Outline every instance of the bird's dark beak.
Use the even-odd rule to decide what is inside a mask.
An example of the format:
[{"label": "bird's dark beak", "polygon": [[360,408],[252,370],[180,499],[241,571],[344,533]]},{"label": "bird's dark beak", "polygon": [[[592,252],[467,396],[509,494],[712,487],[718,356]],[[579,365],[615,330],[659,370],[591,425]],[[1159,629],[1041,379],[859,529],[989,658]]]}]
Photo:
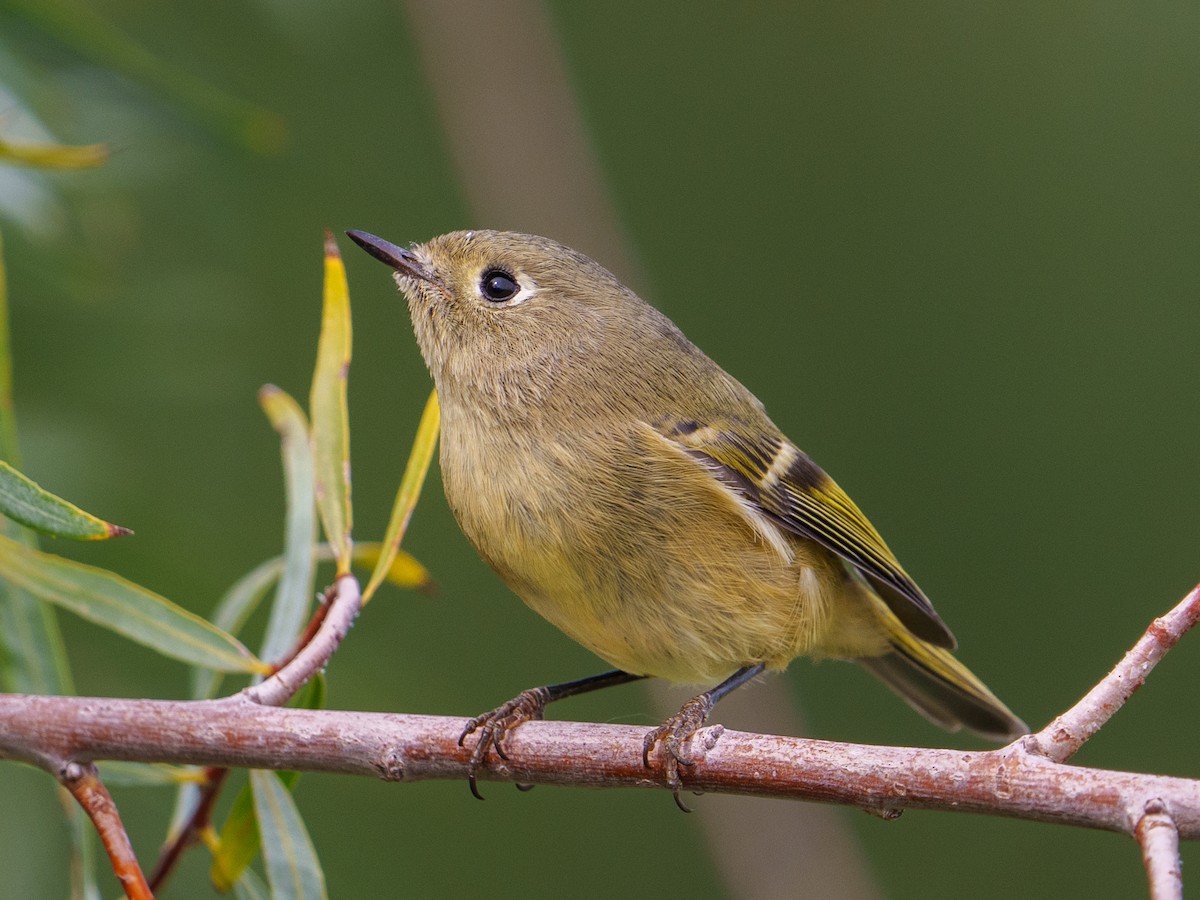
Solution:
[{"label": "bird's dark beak", "polygon": [[394,269],[402,275],[440,285],[435,275],[410,251],[369,233],[356,230],[347,230],[346,235],[369,254]]}]

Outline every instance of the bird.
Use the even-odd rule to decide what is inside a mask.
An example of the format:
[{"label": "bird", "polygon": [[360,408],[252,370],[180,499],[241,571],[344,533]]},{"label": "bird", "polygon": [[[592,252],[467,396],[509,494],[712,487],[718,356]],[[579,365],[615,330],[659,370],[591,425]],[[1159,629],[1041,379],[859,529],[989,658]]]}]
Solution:
[{"label": "bird", "polygon": [[663,775],[681,808],[682,773],[696,763],[688,741],[707,721],[717,700],[766,671],[782,671],[796,656],[848,659],[860,664],[936,725],[1007,743],[1029,728],[953,655],[956,638],[865,515],[833,479],[775,425],[758,398],[687,339],[677,326],[590,257],[546,237],[493,230],[456,231],[404,248],[361,230],[346,235],[393,270],[441,404],[440,466],[448,506],[476,551],[529,607],[614,668],[603,674],[528,690],[468,722],[459,743],[476,734],[469,765],[471,790],[491,748],[504,759],[507,736],[524,721],[542,718],[547,703],[593,690],[650,677],[707,688],[644,738],[641,756],[646,767],[662,745]]}]

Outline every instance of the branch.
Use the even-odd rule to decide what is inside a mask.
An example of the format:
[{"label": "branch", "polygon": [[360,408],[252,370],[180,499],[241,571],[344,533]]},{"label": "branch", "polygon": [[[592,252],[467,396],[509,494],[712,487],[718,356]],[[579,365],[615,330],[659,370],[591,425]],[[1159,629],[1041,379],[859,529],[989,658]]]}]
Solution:
[{"label": "branch", "polygon": [[1059,762],[1064,762],[1076,753],[1144,683],[1149,673],[1165,655],[1200,618],[1200,585],[1196,585],[1166,616],[1155,619],[1142,637],[1105,678],[1093,688],[1074,706],[1056,718],[1040,731],[1026,739],[1029,749]]},{"label": "branch", "polygon": [[326,592],[324,614],[313,619],[319,625],[310,639],[301,641],[291,658],[267,679],[242,691],[241,696],[265,706],[282,706],[310,679],[323,668],[349,631],[361,608],[361,592],[356,578],[348,573],[340,576],[331,588]]},{"label": "branch", "polygon": [[1179,835],[1174,822],[1162,800],[1156,798],[1146,805],[1145,814],[1136,825],[1136,837],[1142,849],[1144,863],[1149,879],[1151,900],[1183,900],[1182,864],[1179,852]]},{"label": "branch", "polygon": [[[718,726],[702,729],[691,740],[696,764],[680,772],[688,790],[780,797],[851,805],[888,816],[907,808],[979,813],[1114,831],[1134,836],[1141,844],[1155,899],[1179,897],[1178,840],[1200,840],[1200,780],[1079,767],[1061,761],[1111,716],[1155,663],[1200,616],[1200,586],[1173,611],[1157,621],[1119,665],[1077,705],[1039,733],[992,752],[871,746],[729,731]],[[64,765],[88,765],[96,759],[182,763],[205,766],[291,769],[363,775],[391,781],[468,778],[471,749],[457,746],[466,720],[458,718],[291,709],[263,705],[263,699],[303,683],[289,677],[219,700],[188,702],[0,694],[0,757],[20,759],[58,773]],[[645,727],[530,721],[507,737],[505,760],[492,757],[477,777],[485,780],[599,787],[665,787],[660,771],[644,768],[641,750]],[[346,584],[344,606],[330,604],[326,649],[334,647],[357,611],[357,590]]]},{"label": "branch", "polygon": [[[1133,834],[1149,799],[1161,798],[1170,808],[1181,839],[1200,839],[1200,781],[1065,765],[1030,752],[1020,743],[990,752],[872,746],[726,731],[711,748],[692,747],[701,758],[684,776],[686,789],[840,803],[880,812],[911,808],[984,813]],[[290,769],[364,775],[390,781],[467,778],[471,749],[456,745],[467,720],[458,718],[262,707],[239,696],[213,701],[185,702],[15,695],[0,695],[0,756],[25,757],[21,750],[32,742],[78,759],[112,759],[232,767]],[[563,722],[527,722],[508,737],[507,760],[495,760],[478,776],[484,780],[597,787],[665,787],[655,772],[642,767],[641,744],[647,728]],[[721,730],[719,726],[700,731],[693,744],[707,745]]]},{"label": "branch", "polygon": [[197,797],[191,811],[182,824],[164,844],[149,878],[151,890],[157,892],[180,861],[184,852],[199,841],[205,829],[210,825],[212,810],[229,773],[227,768],[209,767],[204,770]]},{"label": "branch", "polygon": [[153,900],[153,895],[139,864],[114,802],[99,776],[93,763],[67,762],[60,767],[57,776],[61,784],[68,790],[91,819],[108,855],[114,871],[129,900]]}]

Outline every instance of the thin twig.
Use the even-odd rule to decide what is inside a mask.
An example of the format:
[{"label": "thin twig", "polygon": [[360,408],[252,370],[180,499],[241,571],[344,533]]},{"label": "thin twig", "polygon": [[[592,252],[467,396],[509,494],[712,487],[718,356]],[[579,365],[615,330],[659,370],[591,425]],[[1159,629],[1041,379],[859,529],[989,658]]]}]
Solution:
[{"label": "thin twig", "polygon": [[230,770],[222,767],[207,767],[195,806],[183,825],[163,846],[149,878],[151,889],[157,892],[162,886],[187,849],[199,842],[201,834],[210,825],[212,810]]},{"label": "thin twig", "polygon": [[69,761],[62,764],[57,774],[60,783],[71,793],[93,822],[111,862],[112,867],[129,900],[153,900],[153,895],[138,863],[130,841],[111,796],[101,780],[94,764]]},{"label": "thin twig", "polygon": [[1142,850],[1143,859],[1149,881],[1151,900],[1183,900],[1182,864],[1179,849],[1179,833],[1173,820],[1162,800],[1156,798],[1146,804],[1144,813],[1136,824],[1135,833]]},{"label": "thin twig", "polygon": [[244,689],[238,696],[265,706],[282,706],[311,678],[324,667],[352,626],[361,608],[361,595],[358,582],[353,575],[345,574],[338,578],[326,595],[327,609],[324,618],[310,640],[298,649],[292,659],[259,684]]},{"label": "thin twig", "polygon": [[1148,674],[1164,656],[1200,618],[1200,585],[1196,585],[1168,614],[1154,620],[1145,633],[1108,675],[1094,687],[1077,703],[1038,732],[1024,739],[1026,748],[1058,762],[1065,762],[1114,715],[1144,682]]}]

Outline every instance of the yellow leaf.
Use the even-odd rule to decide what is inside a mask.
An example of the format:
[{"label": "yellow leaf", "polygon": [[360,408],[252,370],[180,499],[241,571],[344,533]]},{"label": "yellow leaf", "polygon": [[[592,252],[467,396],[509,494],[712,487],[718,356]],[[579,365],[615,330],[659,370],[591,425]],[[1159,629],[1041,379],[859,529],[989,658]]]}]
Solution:
[{"label": "yellow leaf", "polygon": [[367,602],[388,573],[395,558],[423,486],[437,441],[440,427],[440,408],[436,390],[431,393],[423,412],[395,501],[383,542],[383,552],[363,593],[363,604]]},{"label": "yellow leaf", "polygon": [[[390,565],[386,567],[385,580],[401,588],[429,591],[434,587],[434,581],[428,569],[412,555],[402,550],[398,550]],[[354,563],[371,568],[374,571],[383,555],[383,544],[373,542],[364,544],[355,544]]]},{"label": "yellow leaf", "polygon": [[0,161],[14,164],[40,168],[75,169],[95,167],[104,163],[107,159],[108,153],[107,146],[103,144],[80,145],[76,146],[64,145],[28,143],[11,143],[0,139]]},{"label": "yellow leaf", "polygon": [[349,572],[352,549],[351,535],[352,521],[347,393],[348,371],[351,359],[352,336],[348,290],[344,265],[331,234],[327,230],[325,248],[323,313],[316,363],[310,397],[310,410],[315,465],[317,502],[327,539],[334,549],[338,576]]}]

